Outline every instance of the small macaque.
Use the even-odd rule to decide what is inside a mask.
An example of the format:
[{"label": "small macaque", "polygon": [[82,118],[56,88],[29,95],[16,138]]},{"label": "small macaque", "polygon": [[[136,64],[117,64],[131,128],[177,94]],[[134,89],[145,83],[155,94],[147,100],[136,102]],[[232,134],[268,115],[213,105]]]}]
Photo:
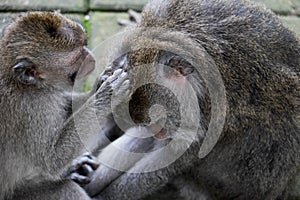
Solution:
[{"label": "small macaque", "polygon": [[[113,92],[117,94],[120,102],[124,96],[128,95],[129,80],[127,78],[126,73],[121,70],[116,71],[109,77],[96,83],[92,91],[82,94],[72,93],[75,79],[84,77],[95,68],[95,60],[85,45],[86,36],[82,26],[57,13],[47,12],[29,12],[17,18],[6,28],[0,43],[0,106],[1,110],[0,137],[1,164],[0,179],[0,199],[29,200],[81,200],[90,198],[81,187],[68,178],[70,171],[69,167],[74,159],[83,154],[88,148],[82,140],[83,136],[93,136],[99,135],[101,123],[105,123],[111,111],[110,101]],[[99,166],[88,156],[84,162],[90,165],[94,171]],[[82,102],[82,105],[72,112],[72,101]],[[91,125],[95,112],[100,125]]]}]

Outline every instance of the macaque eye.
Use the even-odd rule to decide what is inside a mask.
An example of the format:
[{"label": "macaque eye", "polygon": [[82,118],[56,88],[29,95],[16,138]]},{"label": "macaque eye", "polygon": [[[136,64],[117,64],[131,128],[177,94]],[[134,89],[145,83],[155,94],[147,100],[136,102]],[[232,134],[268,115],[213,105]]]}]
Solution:
[{"label": "macaque eye", "polygon": [[46,30],[47,32],[50,36],[51,37],[53,38],[57,36],[57,28],[53,26],[48,26],[50,27],[46,27]]},{"label": "macaque eye", "polygon": [[170,60],[166,65],[173,69],[177,71],[177,73],[181,74],[182,76],[186,76],[190,74],[194,71],[194,69],[191,64],[181,58],[177,56],[176,56]]},{"label": "macaque eye", "polygon": [[62,23],[64,24],[61,24],[59,28],[58,27],[57,31],[59,35],[59,39],[60,38],[64,41],[62,42],[66,42],[70,44],[74,42],[74,32],[73,27],[70,27],[72,26],[66,23]]},{"label": "macaque eye", "polygon": [[167,67],[164,68],[165,73],[172,76],[173,75],[188,76],[188,75],[193,73],[194,72],[194,68],[190,63],[180,56],[172,53],[171,52],[161,51],[158,56],[158,62],[163,65]]},{"label": "macaque eye", "polygon": [[174,59],[176,60],[172,60],[167,64],[166,65],[168,69],[169,67],[169,72],[170,74],[172,70],[174,72],[178,75],[183,76],[187,76],[192,73],[194,72],[194,70],[193,66],[192,66],[187,62],[180,60],[178,60]]},{"label": "macaque eye", "polygon": [[187,66],[189,65],[184,66],[178,65],[179,66],[175,66],[174,69],[179,73],[184,76],[186,76],[190,74],[194,71],[194,68],[191,66]]}]

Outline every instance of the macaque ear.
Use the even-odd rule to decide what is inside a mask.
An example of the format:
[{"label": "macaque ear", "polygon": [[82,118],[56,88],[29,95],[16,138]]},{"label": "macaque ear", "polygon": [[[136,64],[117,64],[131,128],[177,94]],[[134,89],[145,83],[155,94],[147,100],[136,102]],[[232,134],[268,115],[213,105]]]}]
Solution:
[{"label": "macaque ear", "polygon": [[23,84],[29,85],[33,85],[36,84],[39,78],[39,73],[36,65],[32,62],[28,60],[24,60],[19,62],[12,68],[14,76],[17,80]]}]

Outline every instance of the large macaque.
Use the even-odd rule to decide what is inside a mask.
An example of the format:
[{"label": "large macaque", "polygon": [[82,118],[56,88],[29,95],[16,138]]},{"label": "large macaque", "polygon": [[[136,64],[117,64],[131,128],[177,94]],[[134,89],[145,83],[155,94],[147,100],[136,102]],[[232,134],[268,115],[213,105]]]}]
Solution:
[{"label": "large macaque", "polygon": [[[82,140],[82,137],[94,135],[100,130],[100,126],[90,124],[95,112],[100,124],[105,121],[111,111],[110,99],[114,89],[119,98],[126,93],[129,84],[125,74],[120,69],[104,81],[98,90],[100,83],[96,83],[93,91],[85,94],[76,94],[72,93],[75,78],[83,77],[95,68],[95,60],[85,46],[85,33],[81,26],[57,13],[41,12],[30,12],[19,17],[6,28],[0,43],[0,104],[1,112],[0,135],[1,166],[0,177],[0,199],[15,199],[60,200],[90,199],[83,189],[67,178],[69,166],[74,159],[85,152],[87,148]],[[72,115],[72,99],[77,103],[81,102],[85,104],[79,108]],[[93,167],[94,163],[87,156],[85,161]]]},{"label": "large macaque", "polygon": [[[115,122],[126,133],[101,151],[98,157],[102,164],[96,171],[90,183],[84,186],[89,195],[96,199],[119,200],[156,199],[170,199],[175,196],[180,199],[286,199],[286,191],[289,183],[293,180],[300,163],[300,85],[299,81],[300,71],[300,45],[294,34],[284,27],[273,13],[261,6],[249,1],[234,0],[230,1],[222,0],[211,1],[201,0],[154,0],[147,5],[142,13],[141,21],[118,48],[120,52],[111,66],[114,71],[121,68],[128,72],[133,86],[130,102],[123,102],[124,112],[115,113]],[[216,144],[209,140],[217,131],[218,122],[222,129]],[[224,84],[224,93],[217,92]],[[222,80],[217,79],[219,74]]]}]

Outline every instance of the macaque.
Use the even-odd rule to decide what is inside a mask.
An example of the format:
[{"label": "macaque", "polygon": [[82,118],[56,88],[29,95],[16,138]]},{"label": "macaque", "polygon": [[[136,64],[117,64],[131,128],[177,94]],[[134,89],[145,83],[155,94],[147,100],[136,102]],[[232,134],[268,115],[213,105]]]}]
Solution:
[{"label": "macaque", "polygon": [[[1,157],[0,199],[14,199],[61,200],[90,199],[83,189],[68,178],[69,166],[73,160],[88,150],[81,137],[95,135],[101,127],[91,123],[95,112],[97,117],[94,121],[104,124],[111,111],[110,98],[114,91],[122,101],[122,94],[126,94],[129,84],[125,73],[120,70],[114,72],[111,76],[102,81],[101,87],[97,81],[93,90],[84,94],[74,94],[72,91],[75,79],[84,77],[95,68],[95,60],[85,45],[86,36],[82,26],[57,13],[47,12],[29,12],[17,18],[7,26],[0,42],[0,99],[1,115],[0,134],[1,140],[0,145]],[[82,102],[82,106],[76,110],[72,111],[72,100]],[[85,161],[95,169],[97,166],[88,156]]]},{"label": "macaque", "polygon": [[[84,186],[89,195],[95,199],[118,200],[159,199],[171,191],[169,198],[176,193],[179,199],[287,199],[286,192],[289,184],[294,178],[300,163],[300,85],[299,81],[300,69],[300,46],[299,41],[292,32],[283,26],[276,15],[261,5],[245,0],[219,0],[215,1],[197,0],[153,0],[143,9],[141,21],[124,38],[117,49],[122,53],[117,54],[111,66],[112,70],[125,69],[130,76],[132,88],[130,99],[122,104],[129,111],[114,115],[115,124],[128,124],[122,129],[125,133],[102,150],[97,158],[101,161],[100,167],[94,173],[90,183]],[[224,124],[220,120],[221,132],[215,143],[209,140],[217,129],[218,119],[224,119]],[[165,166],[156,166],[169,159]],[[224,92],[216,93],[223,86]],[[217,79],[218,72],[222,80]],[[128,112],[130,119],[125,117]]]}]

